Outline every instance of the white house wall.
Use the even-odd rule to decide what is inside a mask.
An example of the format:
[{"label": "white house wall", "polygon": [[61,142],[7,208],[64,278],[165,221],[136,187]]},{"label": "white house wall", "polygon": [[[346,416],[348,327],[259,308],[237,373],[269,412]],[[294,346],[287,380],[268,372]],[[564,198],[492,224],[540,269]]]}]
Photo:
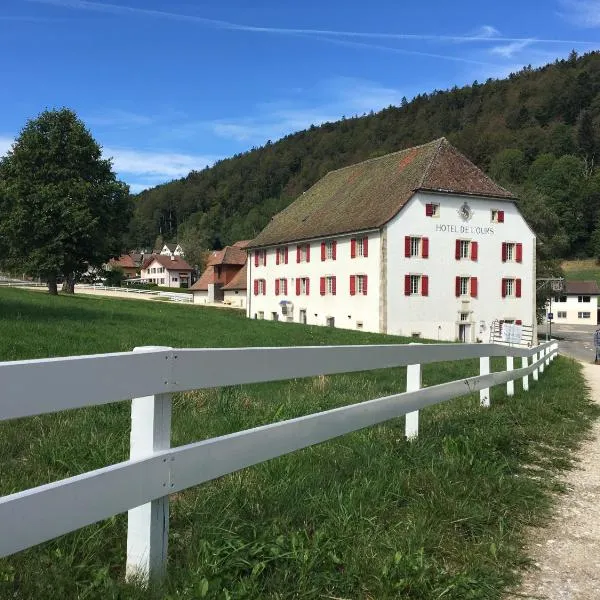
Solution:
[{"label": "white house wall", "polygon": [[[255,266],[253,249],[249,254],[248,269],[247,315],[251,318],[260,318],[261,312],[265,319],[273,320],[273,313],[277,314],[280,321],[301,322],[300,311],[306,311],[306,323],[312,325],[326,325],[328,318],[334,317],[335,327],[379,332],[380,276],[380,233],[372,231],[358,234],[318,239],[310,242],[310,262],[296,263],[296,242],[288,244],[288,264],[276,264],[276,247],[267,248],[267,265]],[[367,274],[367,294],[350,296],[350,275]],[[368,256],[351,258],[351,237],[368,237]],[[320,277],[336,275],[336,295],[320,296]],[[321,260],[321,241],[337,240],[336,260]],[[309,295],[296,296],[296,281],[298,277],[310,279]],[[275,295],[275,281],[279,278],[288,278],[288,295]],[[266,295],[254,295],[254,279],[266,279]],[[291,302],[293,307],[291,319],[281,314],[281,300]]]},{"label": "white house wall", "polygon": [[[593,295],[584,294],[576,295],[566,295],[566,302],[557,302],[554,297],[550,308],[554,318],[554,322],[558,324],[567,324],[580,325],[582,324],[593,325],[597,324],[598,297]],[[579,302],[579,298],[584,296],[589,298],[590,302]],[[591,313],[589,318],[582,316],[586,313]],[[562,316],[565,312],[567,316]]]},{"label": "white house wall", "polygon": [[[387,333],[408,336],[418,334],[425,338],[445,340],[459,339],[460,313],[468,313],[466,333],[467,341],[488,340],[490,325],[494,319],[521,320],[525,326],[534,324],[535,270],[535,237],[513,202],[448,195],[419,193],[414,196],[386,226],[387,248]],[[427,297],[405,295],[404,278],[405,274],[423,274],[429,277],[429,293]],[[405,258],[405,236],[424,236],[429,238],[429,258]],[[478,277],[478,297],[455,297],[455,276]],[[467,259],[457,260],[455,256],[456,238],[478,242],[478,261]],[[502,262],[502,242],[523,243],[523,262]],[[522,297],[502,298],[502,278],[514,278],[522,279]],[[440,203],[440,217],[426,217],[425,203]],[[466,222],[459,216],[458,209],[466,202],[472,210],[472,217]],[[504,223],[491,223],[491,209],[504,210]]]},{"label": "white house wall", "polygon": [[224,290],[224,303],[234,307],[242,308],[246,307],[246,290]]}]

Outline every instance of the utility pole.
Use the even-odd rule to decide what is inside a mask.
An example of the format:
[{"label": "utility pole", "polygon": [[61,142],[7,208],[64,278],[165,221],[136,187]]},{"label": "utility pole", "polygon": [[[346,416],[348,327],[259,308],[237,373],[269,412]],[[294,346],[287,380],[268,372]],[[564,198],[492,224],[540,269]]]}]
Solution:
[{"label": "utility pole", "polygon": [[[552,292],[562,292],[564,288],[564,278],[557,277],[541,278],[536,279],[536,292],[549,285],[551,288]],[[546,314],[547,322],[547,341],[551,340],[551,333],[553,316],[552,311],[552,295],[549,295],[549,301],[548,310]]]}]

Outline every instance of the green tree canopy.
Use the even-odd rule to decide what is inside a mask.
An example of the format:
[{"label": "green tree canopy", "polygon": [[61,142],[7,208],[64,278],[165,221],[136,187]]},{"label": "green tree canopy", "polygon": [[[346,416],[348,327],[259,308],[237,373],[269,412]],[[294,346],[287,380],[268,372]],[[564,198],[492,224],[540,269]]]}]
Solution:
[{"label": "green tree canopy", "polygon": [[72,292],[75,274],[83,272],[90,266],[97,266],[121,252],[123,236],[127,230],[131,216],[131,203],[127,184],[117,180],[112,170],[111,160],[102,158],[100,147],[73,111],[64,108],[59,110],[46,110],[36,118],[28,121],[9,152],[0,162],[0,236],[8,247],[2,258],[6,265],[43,278],[48,282],[50,293],[55,294],[57,277],[64,276]]}]

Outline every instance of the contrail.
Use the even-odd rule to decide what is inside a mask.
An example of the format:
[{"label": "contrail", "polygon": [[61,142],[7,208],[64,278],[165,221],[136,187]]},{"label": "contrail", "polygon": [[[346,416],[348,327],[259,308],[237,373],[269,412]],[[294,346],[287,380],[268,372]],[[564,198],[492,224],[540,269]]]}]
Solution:
[{"label": "contrail", "polygon": [[157,10],[140,8],[111,4],[101,4],[84,0],[26,0],[26,1],[52,5],[82,10],[88,10],[116,14],[135,14],[167,19],[198,23],[218,29],[262,33],[288,35],[303,35],[364,38],[376,39],[454,42],[517,42],[567,44],[598,44],[598,41],[573,40],[561,39],[544,39],[533,37],[509,37],[494,35],[448,35],[426,34],[392,33],[365,32],[319,29],[307,29],[268,27],[247,25],[196,16]]}]

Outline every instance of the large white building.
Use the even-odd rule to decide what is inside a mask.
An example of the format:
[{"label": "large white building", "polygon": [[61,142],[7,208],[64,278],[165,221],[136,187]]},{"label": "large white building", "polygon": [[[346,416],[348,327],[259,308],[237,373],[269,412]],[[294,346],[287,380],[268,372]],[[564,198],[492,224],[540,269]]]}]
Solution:
[{"label": "large white building", "polygon": [[443,340],[487,341],[493,320],[535,326],[535,236],[521,215],[512,194],[495,183],[443,138],[430,143],[387,155],[330,172],[273,219],[249,246],[247,314],[250,318],[263,318]]},{"label": "large white building", "polygon": [[555,322],[559,324],[580,324],[595,325],[600,322],[598,318],[598,297],[600,294],[600,289],[595,281],[567,281],[564,291],[552,298],[552,303],[547,308],[552,312]]}]

